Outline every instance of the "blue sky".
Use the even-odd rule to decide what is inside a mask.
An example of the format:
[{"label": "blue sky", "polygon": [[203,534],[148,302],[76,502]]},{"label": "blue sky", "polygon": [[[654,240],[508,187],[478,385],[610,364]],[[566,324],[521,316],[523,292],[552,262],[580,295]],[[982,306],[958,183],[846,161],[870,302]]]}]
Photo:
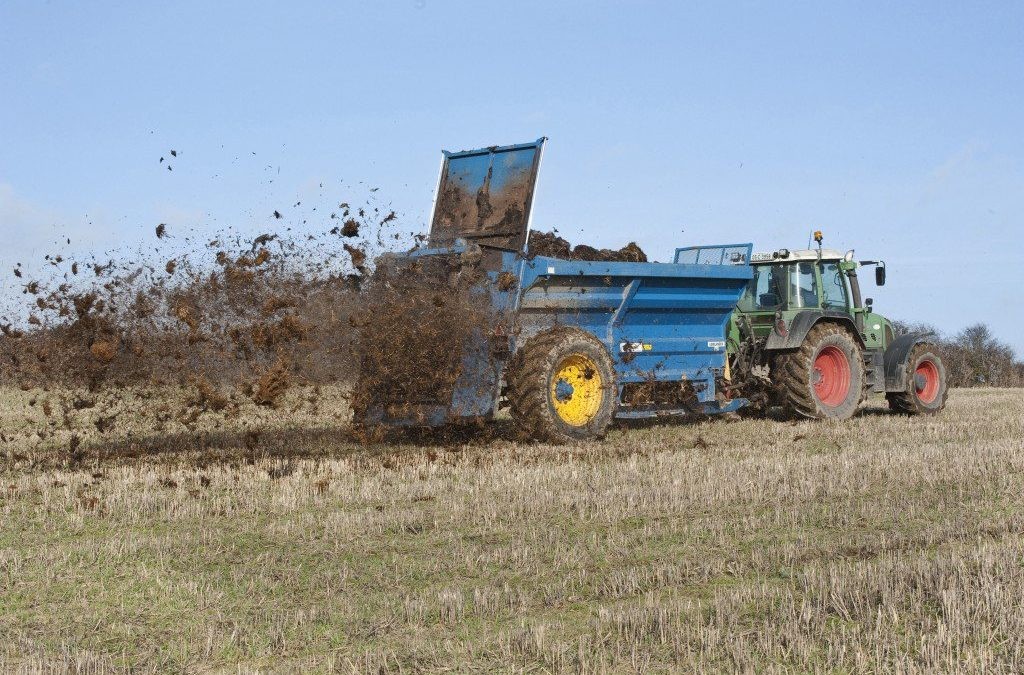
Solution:
[{"label": "blue sky", "polygon": [[[441,150],[549,138],[534,215],[535,227],[556,228],[570,239],[614,247],[635,239],[655,259],[668,260],[674,246],[752,240],[757,248],[803,247],[811,229],[824,229],[828,245],[889,262],[889,285],[869,291],[878,310],[895,318],[933,323],[949,331],[983,320],[1024,356],[1024,316],[1017,260],[1024,210],[1024,3],[916,3],[438,2],[101,2],[87,3],[5,0],[0,9],[0,265],[41,256],[67,235],[77,251],[147,244],[158,221],[176,231],[233,226],[247,231],[269,229],[275,208],[292,224],[327,216],[308,204],[349,197],[371,186],[413,226],[427,221]],[[157,160],[174,148],[180,153],[169,173]]]}]

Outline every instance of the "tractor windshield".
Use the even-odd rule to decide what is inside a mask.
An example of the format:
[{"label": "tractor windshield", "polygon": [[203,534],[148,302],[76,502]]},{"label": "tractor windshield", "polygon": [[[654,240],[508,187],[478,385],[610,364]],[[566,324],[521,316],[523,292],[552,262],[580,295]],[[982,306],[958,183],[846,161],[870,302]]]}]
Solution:
[{"label": "tractor windshield", "polygon": [[838,261],[829,261],[821,263],[821,275],[823,290],[823,303],[826,309],[846,311],[849,307],[846,279],[840,268]]}]

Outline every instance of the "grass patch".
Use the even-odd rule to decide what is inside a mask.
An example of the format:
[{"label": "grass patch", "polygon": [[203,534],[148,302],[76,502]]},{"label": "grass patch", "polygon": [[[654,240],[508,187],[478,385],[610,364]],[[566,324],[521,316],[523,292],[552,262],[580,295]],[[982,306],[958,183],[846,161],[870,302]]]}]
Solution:
[{"label": "grass patch", "polygon": [[[297,408],[287,415],[244,417],[216,429],[212,417],[161,441],[146,426],[144,415],[101,438],[81,431],[91,454],[77,464],[61,459],[61,440],[27,402],[41,392],[1,392],[5,465],[0,479],[0,670],[314,670],[343,672],[436,670],[675,671],[692,669],[886,671],[1020,670],[1024,665],[1024,513],[1019,507],[1024,489],[1024,403],[1014,390],[953,391],[947,411],[936,419],[878,414],[872,409],[844,424],[755,420],[648,425],[617,429],[603,443],[574,448],[519,444],[499,439],[445,448],[424,443],[366,448],[349,443],[332,420]],[[104,449],[132,445],[160,450],[127,454]]]}]

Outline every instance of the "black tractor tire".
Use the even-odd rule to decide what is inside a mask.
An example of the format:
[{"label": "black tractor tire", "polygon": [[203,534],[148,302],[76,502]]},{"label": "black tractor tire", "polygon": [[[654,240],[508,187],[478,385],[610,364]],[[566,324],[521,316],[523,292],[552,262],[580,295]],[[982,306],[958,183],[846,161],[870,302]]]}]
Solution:
[{"label": "black tractor tire", "polygon": [[780,353],[774,357],[770,374],[779,403],[790,412],[807,418],[844,420],[853,416],[861,402],[864,385],[864,369],[861,345],[848,330],[835,323],[817,323],[808,333],[801,347],[793,351]]},{"label": "black tractor tire", "polygon": [[889,392],[886,396],[890,409],[894,412],[911,415],[935,415],[944,409],[948,396],[947,374],[943,363],[933,344],[920,343],[913,348],[908,356],[906,364],[907,381],[905,391]]},{"label": "black tractor tire", "polygon": [[[605,346],[589,332],[573,328],[555,328],[532,337],[515,354],[506,371],[506,396],[512,417],[522,435],[534,440],[556,443],[572,443],[602,438],[613,419],[617,405],[617,390],[613,360]],[[576,401],[580,419],[570,421],[560,412],[577,393],[570,385],[565,387],[569,392],[556,392],[557,386],[567,384],[555,379],[568,371],[577,375],[580,390],[588,393]]]}]

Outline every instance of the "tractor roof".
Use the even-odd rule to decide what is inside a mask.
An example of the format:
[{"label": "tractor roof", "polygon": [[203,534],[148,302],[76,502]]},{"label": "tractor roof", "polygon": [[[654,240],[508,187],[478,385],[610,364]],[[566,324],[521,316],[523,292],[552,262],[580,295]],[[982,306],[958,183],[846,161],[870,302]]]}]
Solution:
[{"label": "tractor roof", "polygon": [[[818,249],[812,249],[794,250],[784,249],[778,249],[774,251],[762,252],[754,253],[751,257],[751,264],[766,263],[779,263],[797,261],[814,261],[818,259]],[[825,248],[821,250],[821,258],[824,260],[843,260],[844,254],[836,250]]]}]

